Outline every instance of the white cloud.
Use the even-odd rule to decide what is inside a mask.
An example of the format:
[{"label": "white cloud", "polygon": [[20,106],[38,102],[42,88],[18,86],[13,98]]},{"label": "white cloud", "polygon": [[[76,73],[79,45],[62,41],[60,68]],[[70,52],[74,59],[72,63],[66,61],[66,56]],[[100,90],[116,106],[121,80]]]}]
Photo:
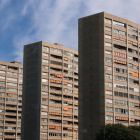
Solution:
[{"label": "white cloud", "polygon": [[[14,39],[14,44],[16,48],[16,53],[15,51],[17,61],[22,61],[23,56],[22,55],[22,49],[23,45],[39,41],[45,41],[50,43],[54,43],[56,42],[62,44],[66,47],[72,48],[77,50],[78,46],[78,18],[104,11],[111,14],[132,20],[134,22],[140,22],[138,14],[140,12],[139,7],[140,3],[139,0],[128,0],[127,2],[123,0],[106,0],[108,1],[102,0],[57,0],[53,1],[49,0],[27,0],[26,3],[21,11],[21,15],[28,16],[30,15],[30,22],[31,26],[27,30],[26,34],[21,33],[16,35]],[[135,10],[132,9],[135,8]]]}]

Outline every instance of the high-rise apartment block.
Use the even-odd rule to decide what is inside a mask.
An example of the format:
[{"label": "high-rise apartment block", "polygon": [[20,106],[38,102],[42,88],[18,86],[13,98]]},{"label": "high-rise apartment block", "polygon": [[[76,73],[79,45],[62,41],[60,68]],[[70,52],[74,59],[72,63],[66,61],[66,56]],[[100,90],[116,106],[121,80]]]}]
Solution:
[{"label": "high-rise apartment block", "polygon": [[24,67],[23,74],[24,72],[23,80],[24,78],[23,87],[23,98],[22,121],[22,132],[21,139],[24,140],[71,140],[78,139],[78,52],[74,50],[66,48],[61,45],[56,43],[54,44],[46,43],[41,41],[36,43],[35,43],[24,46]]},{"label": "high-rise apartment block", "polygon": [[8,62],[6,62],[0,61],[0,140],[21,140],[21,121],[22,103],[22,85],[23,67],[20,63],[16,62],[15,61],[10,63]]},{"label": "high-rise apartment block", "polygon": [[140,26],[137,24],[122,18],[120,18],[103,12],[97,14],[86,17],[79,19],[79,94],[79,140],[93,140],[96,132],[100,129],[100,126],[110,123],[121,123],[127,126],[129,125],[140,124],[140,97],[139,88],[140,90],[139,70],[140,62],[139,64],[140,46],[139,44],[140,40]]}]

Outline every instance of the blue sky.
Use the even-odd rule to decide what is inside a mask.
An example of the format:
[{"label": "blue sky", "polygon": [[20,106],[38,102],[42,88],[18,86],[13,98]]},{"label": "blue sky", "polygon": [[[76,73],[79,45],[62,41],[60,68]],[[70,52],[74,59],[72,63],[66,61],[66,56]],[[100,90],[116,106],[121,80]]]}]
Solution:
[{"label": "blue sky", "polygon": [[9,62],[14,60],[22,63],[23,57],[23,45],[39,41],[43,41],[51,43],[58,43],[62,44],[67,47],[77,50],[78,48],[78,18],[79,18],[104,11],[111,14],[124,18],[125,18],[138,24],[140,24],[140,10],[139,6],[140,4],[140,0],[0,0],[0,60]]}]

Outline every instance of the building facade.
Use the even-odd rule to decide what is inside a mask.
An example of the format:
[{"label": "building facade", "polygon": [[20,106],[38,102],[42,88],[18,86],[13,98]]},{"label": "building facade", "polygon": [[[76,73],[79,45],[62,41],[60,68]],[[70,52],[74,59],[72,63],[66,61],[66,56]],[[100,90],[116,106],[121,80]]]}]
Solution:
[{"label": "building facade", "polygon": [[140,47],[139,42],[140,26],[137,24],[125,19],[121,18],[103,12],[97,14],[86,17],[79,19],[79,93],[79,140],[90,140],[94,139],[95,135],[102,125],[110,123],[121,123],[126,126],[131,125],[140,125],[140,101],[139,70],[140,62],[139,64]]},{"label": "building facade", "polygon": [[23,70],[23,66],[18,62],[8,62],[0,61],[0,140],[21,140],[21,121],[22,103],[22,84]]},{"label": "building facade", "polygon": [[24,72],[23,80],[24,78],[23,89],[23,98],[22,121],[22,132],[21,139],[24,140],[71,140],[78,139],[78,52],[74,50],[66,48],[61,45],[57,43],[53,44],[42,42],[39,42],[27,45],[24,46],[24,67],[23,74]]}]

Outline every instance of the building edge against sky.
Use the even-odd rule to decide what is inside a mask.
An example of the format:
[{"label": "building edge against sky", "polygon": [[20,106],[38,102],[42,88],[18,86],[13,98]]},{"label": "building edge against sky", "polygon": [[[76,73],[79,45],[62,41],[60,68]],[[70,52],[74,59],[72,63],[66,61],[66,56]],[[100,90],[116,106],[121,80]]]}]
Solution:
[{"label": "building edge against sky", "polygon": [[56,43],[54,44],[46,43],[41,41],[35,43],[24,46],[24,73],[23,80],[24,78],[23,89],[23,98],[22,121],[22,132],[21,139],[23,140],[27,139],[40,140],[47,140],[47,139],[51,140],[55,139],[62,140],[70,140],[78,138],[78,52],[74,50],[66,48],[61,45]]},{"label": "building edge against sky", "polygon": [[139,43],[140,37],[139,39],[140,26],[128,20],[102,12],[97,14],[85,17],[79,19],[78,35],[79,41],[78,40],[79,58],[79,121],[79,140],[91,140],[95,138],[95,133],[99,130],[101,125],[112,123],[121,123],[127,126],[129,125],[140,124],[140,97],[139,88],[140,90],[139,81]]}]

